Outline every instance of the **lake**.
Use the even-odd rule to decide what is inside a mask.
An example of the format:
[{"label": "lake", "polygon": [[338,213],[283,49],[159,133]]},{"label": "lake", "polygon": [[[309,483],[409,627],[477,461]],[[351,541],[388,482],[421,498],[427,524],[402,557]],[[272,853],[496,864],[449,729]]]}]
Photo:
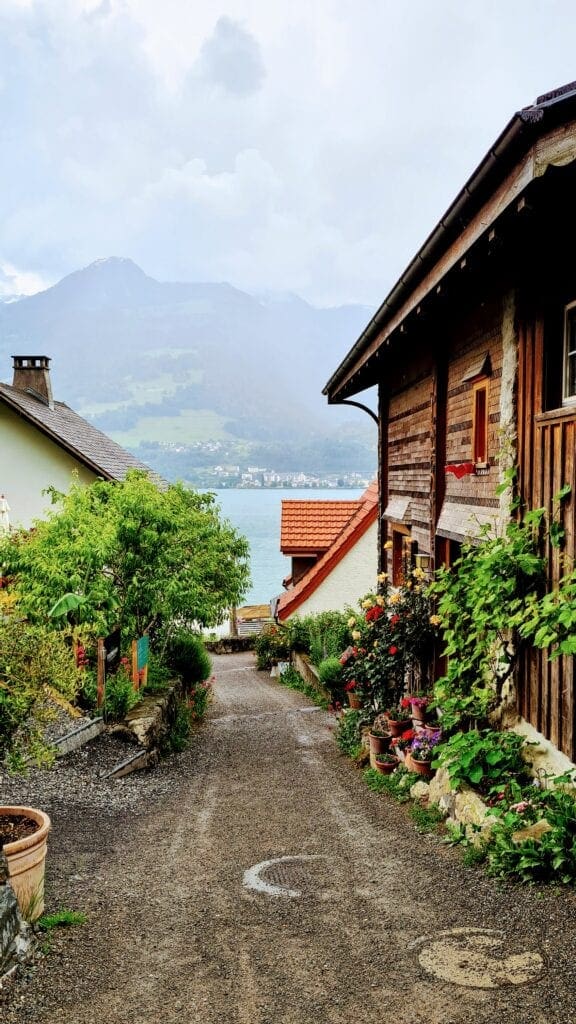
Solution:
[{"label": "lake", "polygon": [[250,546],[250,557],[252,586],[245,600],[245,604],[266,604],[273,597],[283,592],[282,579],[290,573],[291,561],[279,551],[280,537],[281,502],[283,498],[314,500],[328,499],[335,500],[352,500],[363,494],[363,489],[294,489],[223,489],[214,491],[224,517],[248,539]]}]

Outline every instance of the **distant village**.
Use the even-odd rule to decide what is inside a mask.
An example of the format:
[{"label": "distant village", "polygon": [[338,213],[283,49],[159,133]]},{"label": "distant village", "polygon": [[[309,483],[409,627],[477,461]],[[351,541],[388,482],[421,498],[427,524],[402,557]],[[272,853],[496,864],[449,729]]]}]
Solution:
[{"label": "distant village", "polygon": [[216,466],[210,471],[205,471],[206,476],[211,472],[213,476],[213,485],[222,488],[228,487],[253,489],[264,488],[365,488],[370,480],[364,475],[356,473],[338,474],[313,474],[301,472],[286,472],[278,473],[272,470],[255,467],[249,467],[244,471],[240,472],[238,467],[230,467]]}]

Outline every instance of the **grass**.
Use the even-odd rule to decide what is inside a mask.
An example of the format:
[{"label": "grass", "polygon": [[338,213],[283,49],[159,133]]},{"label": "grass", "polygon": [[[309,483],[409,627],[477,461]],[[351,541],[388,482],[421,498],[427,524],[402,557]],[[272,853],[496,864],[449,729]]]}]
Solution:
[{"label": "grass", "polygon": [[444,821],[444,816],[438,807],[433,805],[423,806],[417,802],[412,805],[409,812],[412,820],[417,830],[421,834],[434,833],[439,831],[439,827]]},{"label": "grass", "polygon": [[399,803],[406,803],[410,801],[410,787],[421,778],[417,774],[411,773],[400,767],[390,775],[383,775],[373,768],[367,768],[363,773],[363,778],[365,782],[372,791],[378,793],[385,793]]},{"label": "grass", "polygon": [[86,923],[87,917],[85,913],[77,911],[72,911],[64,908],[51,914],[45,915],[38,919],[37,924],[40,930],[48,932],[56,928],[78,926]]},{"label": "grass", "polygon": [[313,703],[322,708],[327,710],[329,702],[327,698],[319,692],[313,685],[308,683],[290,666],[287,670],[277,677],[280,684],[301,693],[313,701]]}]

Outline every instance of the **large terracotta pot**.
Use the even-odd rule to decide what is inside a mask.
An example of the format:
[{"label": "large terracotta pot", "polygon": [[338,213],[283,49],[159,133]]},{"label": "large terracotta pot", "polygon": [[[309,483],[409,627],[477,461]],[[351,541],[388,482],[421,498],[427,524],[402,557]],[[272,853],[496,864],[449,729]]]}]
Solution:
[{"label": "large terracotta pot", "polygon": [[21,913],[29,921],[35,921],[44,911],[44,875],[48,833],[51,827],[50,818],[45,812],[25,806],[2,806],[0,808],[0,816],[22,816],[34,820],[38,825],[37,830],[30,835],[4,845],[3,850],[7,861],[9,881],[17,899]]},{"label": "large terracotta pot", "polygon": [[390,744],[390,736],[379,736],[369,733],[370,749],[373,754],[382,754],[388,752]]}]

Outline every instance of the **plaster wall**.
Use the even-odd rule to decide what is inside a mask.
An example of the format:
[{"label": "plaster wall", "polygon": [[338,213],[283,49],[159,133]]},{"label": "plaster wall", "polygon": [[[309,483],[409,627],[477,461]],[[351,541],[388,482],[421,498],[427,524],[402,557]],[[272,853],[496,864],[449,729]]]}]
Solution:
[{"label": "plaster wall", "polygon": [[9,519],[12,526],[29,528],[34,518],[42,518],[50,504],[50,497],[41,492],[49,486],[53,486],[62,491],[67,492],[74,479],[83,484],[89,484],[97,478],[95,473],[90,471],[43,434],[0,402],[0,494],[4,494],[10,507]]},{"label": "plaster wall", "polygon": [[378,570],[378,529],[375,521],[353,547],[335,567],[327,577],[315,590],[292,614],[302,616],[327,610],[343,610],[347,604],[355,606],[360,598],[366,593],[375,589]]}]

